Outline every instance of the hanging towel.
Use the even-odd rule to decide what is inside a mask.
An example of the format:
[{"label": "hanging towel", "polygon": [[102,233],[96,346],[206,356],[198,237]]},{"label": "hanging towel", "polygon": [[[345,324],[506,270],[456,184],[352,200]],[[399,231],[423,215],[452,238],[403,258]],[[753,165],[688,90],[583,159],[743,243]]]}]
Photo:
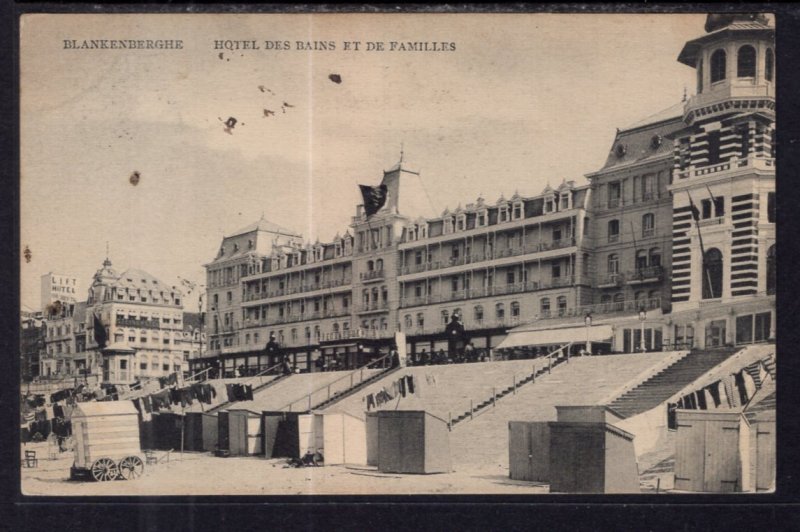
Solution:
[{"label": "hanging towel", "polygon": [[253,400],[253,394],[252,385],[246,385],[245,387],[244,385],[244,390],[245,400]]},{"label": "hanging towel", "polygon": [[734,380],[732,374],[726,378],[722,380],[724,393],[729,407],[734,408],[740,405],[737,401],[737,394],[734,388]]},{"label": "hanging towel", "polygon": [[408,393],[413,394],[414,394],[415,390],[414,384],[414,380],[412,375],[408,375],[404,378],[406,378],[408,390]]},{"label": "hanging towel", "polygon": [[406,387],[406,382],[405,378],[400,378],[397,382],[399,389],[400,394],[402,397],[406,397],[407,390]]},{"label": "hanging towel", "polygon": [[228,398],[228,402],[232,402],[236,401],[234,386],[233,384],[225,384]]},{"label": "hanging towel", "polygon": [[375,407],[376,406],[374,394],[370,394],[366,396],[366,401],[367,409],[368,411]]}]

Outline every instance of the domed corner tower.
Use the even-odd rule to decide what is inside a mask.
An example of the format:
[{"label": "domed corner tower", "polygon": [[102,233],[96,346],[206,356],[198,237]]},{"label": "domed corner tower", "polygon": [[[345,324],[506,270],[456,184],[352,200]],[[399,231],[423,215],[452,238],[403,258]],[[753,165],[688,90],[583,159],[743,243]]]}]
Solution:
[{"label": "domed corner tower", "polygon": [[[673,198],[672,295],[673,311],[701,311],[695,336],[707,346],[746,343],[748,337],[766,341],[764,330],[774,331],[775,155],[775,31],[767,17],[761,14],[716,14],[707,16],[704,35],[686,43],[678,57],[680,62],[697,70],[697,93],[685,102],[683,114],[684,128],[672,134],[674,163],[670,190]],[[749,323],[744,312],[755,313]]]}]

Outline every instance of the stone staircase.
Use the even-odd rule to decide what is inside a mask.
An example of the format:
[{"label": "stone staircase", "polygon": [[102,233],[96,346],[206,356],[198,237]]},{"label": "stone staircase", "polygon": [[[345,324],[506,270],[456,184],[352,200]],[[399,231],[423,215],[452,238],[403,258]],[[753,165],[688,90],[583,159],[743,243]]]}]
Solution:
[{"label": "stone staircase", "polygon": [[670,397],[711,369],[733,355],[738,350],[734,348],[719,348],[721,349],[693,350],[685,356],[634,388],[615,399],[607,405],[626,418],[650,410]]},{"label": "stone staircase", "polygon": [[609,355],[585,357],[571,357],[568,363],[561,363],[553,367],[552,373],[544,372],[533,381],[511,393],[493,406],[487,406],[475,415],[473,420],[468,418],[455,425],[450,435],[450,448],[456,470],[490,470],[505,476],[508,472],[508,421],[554,421],[556,417],[556,406],[581,406],[597,404],[614,391],[649,368],[662,364],[671,353],[649,353],[644,354]]},{"label": "stone staircase", "polygon": [[568,362],[569,359],[567,355],[560,357],[553,357],[552,360],[540,366],[535,366],[529,375],[501,390],[493,393],[492,395],[487,397],[481,402],[473,406],[469,409],[451,420],[450,425],[451,430],[456,425],[466,420],[473,419],[475,414],[492,405],[496,406],[497,401],[510,394],[516,393],[520,387],[530,382],[535,382],[536,378],[546,374],[550,374],[554,368],[561,364]]}]

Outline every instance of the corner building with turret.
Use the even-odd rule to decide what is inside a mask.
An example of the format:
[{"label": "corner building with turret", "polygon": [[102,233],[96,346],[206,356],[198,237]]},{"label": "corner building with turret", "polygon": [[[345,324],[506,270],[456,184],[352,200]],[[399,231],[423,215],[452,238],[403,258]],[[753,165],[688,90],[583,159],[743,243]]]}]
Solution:
[{"label": "corner building with turret", "polygon": [[301,235],[263,220],[224,239],[217,257],[207,265],[209,346],[194,370],[218,363],[227,375],[242,367],[251,375],[277,363],[263,351],[271,334],[300,371],[314,371],[322,367],[355,368],[387,351],[400,331],[411,356],[449,349],[445,328],[456,314],[476,349],[493,352],[494,358],[535,356],[565,342],[584,343],[596,352],[628,352],[729,346],[775,340],[775,274],[774,29],[761,14],[709,15],[703,35],[686,43],[677,60],[697,71],[697,93],[617,132],[603,167],[586,175],[587,186],[567,179],[533,197],[511,196],[436,209],[430,204],[421,176],[402,160],[382,176],[387,201],[370,217],[359,204],[348,228],[329,243],[305,243]]}]

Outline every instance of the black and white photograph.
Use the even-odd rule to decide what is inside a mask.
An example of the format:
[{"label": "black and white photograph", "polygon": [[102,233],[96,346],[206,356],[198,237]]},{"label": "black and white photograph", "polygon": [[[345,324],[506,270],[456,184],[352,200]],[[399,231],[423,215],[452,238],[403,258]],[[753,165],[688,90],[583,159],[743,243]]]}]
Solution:
[{"label": "black and white photograph", "polygon": [[189,13],[23,14],[19,23],[20,487],[23,496],[134,496],[481,495],[614,494],[756,494],[776,492],[776,17],[773,13]]}]

